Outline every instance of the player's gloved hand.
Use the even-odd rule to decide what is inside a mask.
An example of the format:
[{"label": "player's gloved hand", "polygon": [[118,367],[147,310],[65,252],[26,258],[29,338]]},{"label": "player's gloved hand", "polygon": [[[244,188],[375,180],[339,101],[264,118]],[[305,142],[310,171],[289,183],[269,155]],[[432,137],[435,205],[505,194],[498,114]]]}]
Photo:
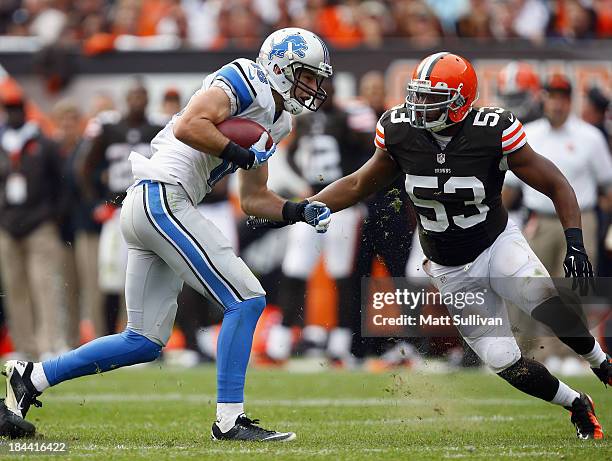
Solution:
[{"label": "player's gloved hand", "polygon": [[309,202],[308,199],[298,203],[286,201],[282,211],[284,220],[292,223],[302,221],[314,227],[317,233],[322,233],[326,232],[331,221],[331,210],[323,203],[317,201]]},{"label": "player's gloved hand", "polygon": [[567,246],[567,253],[563,265],[564,267],[565,277],[573,277],[572,290],[579,288],[580,295],[587,295],[590,287],[594,290],[594,277],[592,265],[589,259],[583,243],[582,231],[578,228],[569,228],[565,230]]},{"label": "player's gloved hand", "polygon": [[268,141],[269,135],[266,131],[260,137],[257,142],[252,145],[249,149],[245,149],[234,142],[230,141],[219,155],[220,158],[231,162],[239,167],[247,170],[259,168],[262,165],[276,152],[276,145],[274,142],[269,149],[265,147]]},{"label": "player's gloved hand", "polygon": [[271,149],[266,149],[266,145],[268,141],[269,136],[267,132],[264,132],[256,143],[251,146],[249,150],[254,156],[253,162],[248,169],[255,169],[260,167],[264,163],[275,153],[276,149],[276,145],[274,142],[270,148]]}]

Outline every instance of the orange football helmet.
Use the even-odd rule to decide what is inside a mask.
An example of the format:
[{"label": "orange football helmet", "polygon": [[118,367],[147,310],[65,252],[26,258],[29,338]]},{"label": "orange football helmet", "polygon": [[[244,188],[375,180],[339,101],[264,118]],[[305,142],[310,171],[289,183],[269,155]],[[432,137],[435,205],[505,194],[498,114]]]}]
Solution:
[{"label": "orange football helmet", "polygon": [[542,115],[540,96],[541,88],[540,83],[540,79],[533,66],[525,62],[512,61],[505,65],[498,75],[497,84],[497,92],[498,98],[503,107],[511,111],[524,123],[535,120]]},{"label": "orange football helmet", "polygon": [[409,122],[413,127],[439,131],[453,124],[460,122],[465,119],[478,97],[478,82],[475,70],[472,65],[467,59],[449,52],[440,52],[431,55],[422,60],[413,73],[412,78],[407,88],[408,92],[405,103],[409,118]]},{"label": "orange football helmet", "polygon": [[540,81],[538,75],[530,64],[523,62],[512,61],[503,67],[498,76],[498,93],[503,96],[521,93],[538,93],[540,90]]}]

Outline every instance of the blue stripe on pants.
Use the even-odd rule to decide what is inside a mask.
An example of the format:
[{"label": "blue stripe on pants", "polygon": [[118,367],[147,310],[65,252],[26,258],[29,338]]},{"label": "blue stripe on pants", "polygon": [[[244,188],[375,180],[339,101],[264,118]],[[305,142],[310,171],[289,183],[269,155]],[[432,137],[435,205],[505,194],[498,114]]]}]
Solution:
[{"label": "blue stripe on pants", "polygon": [[224,307],[228,307],[239,301],[231,292],[217,275],[209,266],[207,262],[195,246],[181,231],[172,221],[163,208],[161,200],[161,189],[160,184],[155,182],[147,185],[147,192],[148,204],[155,224],[167,235],[174,245],[177,248],[183,253],[190,263],[200,276],[209,286],[211,291],[220,301]]}]

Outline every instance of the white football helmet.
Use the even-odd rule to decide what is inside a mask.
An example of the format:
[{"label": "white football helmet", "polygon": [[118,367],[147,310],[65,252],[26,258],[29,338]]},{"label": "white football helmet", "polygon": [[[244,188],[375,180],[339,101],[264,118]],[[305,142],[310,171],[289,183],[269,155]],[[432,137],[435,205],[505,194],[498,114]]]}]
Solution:
[{"label": "white football helmet", "polygon": [[[273,89],[284,97],[284,109],[294,115],[300,114],[304,107],[312,111],[316,111],[326,98],[326,92],[320,87],[325,78],[331,77],[332,73],[328,48],[325,44],[315,33],[299,28],[285,28],[277,31],[268,36],[261,47],[257,61],[266,71],[268,79]],[[317,89],[313,90],[300,81],[301,74],[306,69],[312,71],[317,77]],[[300,88],[312,96],[304,103],[294,97],[294,88]]]}]

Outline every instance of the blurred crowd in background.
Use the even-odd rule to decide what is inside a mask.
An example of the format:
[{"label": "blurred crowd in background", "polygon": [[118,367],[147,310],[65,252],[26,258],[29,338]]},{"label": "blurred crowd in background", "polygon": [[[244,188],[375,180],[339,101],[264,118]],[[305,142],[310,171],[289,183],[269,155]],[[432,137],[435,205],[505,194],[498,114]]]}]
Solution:
[{"label": "blurred crowd in background", "polygon": [[36,37],[43,46],[53,45],[81,48],[90,55],[114,49],[167,48],[189,47],[202,49],[249,48],[258,46],[264,37],[275,29],[292,26],[305,28],[316,32],[335,48],[381,47],[386,38],[393,37],[401,41],[410,40],[411,46],[433,47],[443,38],[470,38],[483,41],[496,40],[523,39],[538,43],[546,40],[565,42],[586,39],[612,39],[612,0],[287,0],[3,0],[0,4],[0,36]]},{"label": "blurred crowd in background", "polygon": [[[89,101],[60,100],[48,114],[41,113],[14,80],[0,84],[0,265],[2,280],[3,327],[0,331],[0,353],[24,358],[49,357],[97,336],[121,330],[125,325],[123,291],[126,250],[119,231],[118,212],[124,192],[133,180],[127,158],[131,150],[149,150],[148,142],[191,95],[167,87],[159,107],[151,107],[147,87],[135,76],[123,100],[115,100],[108,94],[93,92]],[[253,352],[260,364],[284,365],[293,353],[325,356],[335,365],[362,363],[365,357],[375,356],[373,368],[413,364],[422,353],[437,355],[448,351],[455,364],[476,364],[457,338],[402,340],[360,337],[360,279],[372,275],[422,277],[412,270],[420,267],[418,242],[411,243],[416,221],[400,181],[367,202],[335,217],[335,224],[319,245],[323,256],[304,253],[304,237],[299,227],[254,231],[247,229],[230,181],[221,181],[198,208],[221,229],[266,288],[270,305],[261,318]],[[571,137],[549,153],[544,146],[535,149],[550,156],[565,148],[580,154],[567,174],[572,183],[572,170],[580,173],[580,183],[573,184],[590,222],[586,237],[598,276],[612,276],[611,188],[599,167],[602,156],[610,156],[610,109],[606,89],[594,87],[580,95],[582,114],[572,104],[572,82],[560,74],[545,83],[529,64],[511,61],[499,75],[497,102],[514,112],[528,126],[533,121]],[[292,135],[271,161],[270,186],[287,197],[309,196],[330,182],[357,169],[372,153],[376,119],[387,109],[384,73],[372,70],[361,78],[357,97],[349,100],[333,96],[333,86],[328,84],[329,100],[319,112],[298,117]],[[180,298],[177,322],[180,338],[171,338],[171,346],[181,351],[176,360],[186,366],[214,360],[216,336],[222,315],[219,309],[185,286]],[[529,192],[515,179],[504,191],[504,202],[533,239],[534,223],[548,219],[560,230],[557,218],[529,203]],[[556,255],[564,250],[544,246],[535,250],[553,275],[560,275]],[[555,133],[545,139],[566,139]],[[578,125],[577,135],[569,128]]]}]

